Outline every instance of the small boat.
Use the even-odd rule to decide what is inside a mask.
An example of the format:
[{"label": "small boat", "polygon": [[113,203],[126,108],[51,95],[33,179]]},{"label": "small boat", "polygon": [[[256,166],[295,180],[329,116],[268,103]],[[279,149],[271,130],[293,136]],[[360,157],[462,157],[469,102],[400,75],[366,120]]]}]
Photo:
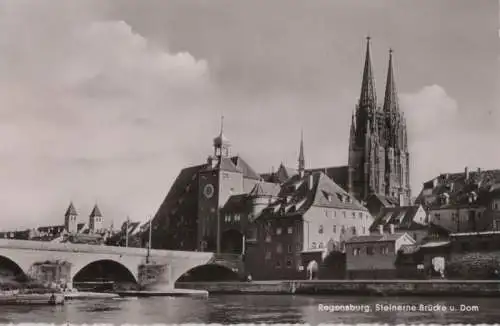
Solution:
[{"label": "small boat", "polygon": [[63,305],[65,300],[64,294],[60,293],[43,293],[39,294],[35,293],[31,294],[27,293],[0,293],[0,305]]}]

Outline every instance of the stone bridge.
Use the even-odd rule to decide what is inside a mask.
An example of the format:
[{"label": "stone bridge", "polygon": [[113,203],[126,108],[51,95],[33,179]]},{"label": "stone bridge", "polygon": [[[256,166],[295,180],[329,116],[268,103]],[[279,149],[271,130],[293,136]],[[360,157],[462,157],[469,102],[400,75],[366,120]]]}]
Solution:
[{"label": "stone bridge", "polygon": [[66,283],[72,284],[75,276],[84,268],[94,263],[102,261],[112,262],[120,265],[128,271],[136,283],[151,288],[173,288],[176,280],[186,272],[196,267],[211,264],[215,264],[230,268],[234,265],[228,266],[226,262],[215,259],[214,253],[208,252],[196,252],[161,250],[151,249],[148,261],[146,264],[147,248],[120,247],[79,244],[42,242],[38,241],[0,239],[0,257],[12,261],[26,275],[33,275],[34,266],[50,262],[63,262],[69,267],[65,279]]}]

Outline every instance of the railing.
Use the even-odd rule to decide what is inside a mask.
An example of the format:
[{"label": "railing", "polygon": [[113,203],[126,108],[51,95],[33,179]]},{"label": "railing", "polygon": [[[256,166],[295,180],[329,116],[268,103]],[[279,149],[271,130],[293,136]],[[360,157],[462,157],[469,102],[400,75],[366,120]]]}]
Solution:
[{"label": "railing", "polygon": [[[0,248],[15,249],[41,250],[50,251],[59,251],[85,253],[120,254],[131,256],[146,256],[147,248],[120,247],[114,246],[93,245],[87,244],[55,243],[42,241],[20,240],[16,240],[0,239]],[[159,257],[164,256],[170,257],[187,258],[195,256],[203,257],[212,255],[214,253],[202,252],[179,251],[169,250],[165,250],[151,249],[150,255]]]}]

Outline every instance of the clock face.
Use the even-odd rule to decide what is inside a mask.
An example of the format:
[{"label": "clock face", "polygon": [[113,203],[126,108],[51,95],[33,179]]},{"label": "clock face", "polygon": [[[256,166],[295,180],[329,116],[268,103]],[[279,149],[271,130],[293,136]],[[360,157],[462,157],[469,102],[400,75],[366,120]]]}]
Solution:
[{"label": "clock face", "polygon": [[210,198],[213,197],[215,190],[213,185],[212,184],[208,184],[204,186],[203,193],[206,198]]}]

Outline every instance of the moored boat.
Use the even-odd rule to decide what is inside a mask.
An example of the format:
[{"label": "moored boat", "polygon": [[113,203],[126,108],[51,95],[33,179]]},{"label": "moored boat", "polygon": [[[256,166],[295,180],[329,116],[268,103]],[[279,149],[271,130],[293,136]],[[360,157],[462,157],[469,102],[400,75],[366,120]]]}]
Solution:
[{"label": "moored boat", "polygon": [[64,294],[60,293],[19,293],[5,292],[0,294],[0,305],[60,305],[64,304]]}]

